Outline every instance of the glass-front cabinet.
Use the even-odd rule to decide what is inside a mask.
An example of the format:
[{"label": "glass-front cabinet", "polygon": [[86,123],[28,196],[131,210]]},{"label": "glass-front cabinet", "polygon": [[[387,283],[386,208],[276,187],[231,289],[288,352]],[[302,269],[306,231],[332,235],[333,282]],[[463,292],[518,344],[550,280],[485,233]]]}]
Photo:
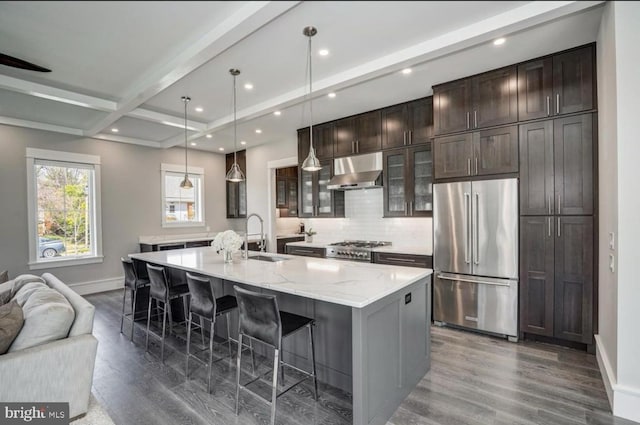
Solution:
[{"label": "glass-front cabinet", "polygon": [[299,169],[300,181],[300,204],[299,217],[344,217],[344,192],[329,190],[327,187],[333,174],[332,160],[321,161],[322,169],[312,172]]},{"label": "glass-front cabinet", "polygon": [[276,170],[276,208],[278,209],[280,217],[298,217],[298,166],[293,166],[291,167],[281,168]]},{"label": "glass-front cabinet", "polygon": [[424,145],[398,149],[384,152],[383,179],[384,217],[410,217],[431,216],[433,208],[432,179],[433,160],[431,147],[431,143]]},{"label": "glass-front cabinet", "polygon": [[[227,218],[245,218],[247,214],[247,203],[246,180],[241,182],[232,182],[226,181],[226,212]],[[237,151],[237,162],[246,178],[246,150]],[[234,161],[234,155],[232,153],[226,155],[226,165],[225,174],[231,167]]]}]

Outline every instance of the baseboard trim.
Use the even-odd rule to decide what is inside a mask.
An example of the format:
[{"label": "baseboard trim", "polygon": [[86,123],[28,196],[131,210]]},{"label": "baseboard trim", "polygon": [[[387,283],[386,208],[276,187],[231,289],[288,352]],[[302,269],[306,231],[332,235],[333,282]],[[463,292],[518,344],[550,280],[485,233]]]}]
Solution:
[{"label": "baseboard trim", "polygon": [[67,285],[73,290],[80,295],[86,295],[104,292],[118,289],[122,289],[124,285],[124,276],[117,277],[99,280],[76,283]]},{"label": "baseboard trim", "polygon": [[604,349],[599,335],[595,335],[596,347],[596,356],[610,404],[612,408],[613,415],[619,417],[640,423],[640,411],[637,407],[640,403],[640,389],[618,384],[606,351]]}]

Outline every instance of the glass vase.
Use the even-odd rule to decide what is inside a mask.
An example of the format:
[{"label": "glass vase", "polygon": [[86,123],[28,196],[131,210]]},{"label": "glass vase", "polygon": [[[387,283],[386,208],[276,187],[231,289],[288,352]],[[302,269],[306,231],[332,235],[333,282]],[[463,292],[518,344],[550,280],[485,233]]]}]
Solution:
[{"label": "glass vase", "polygon": [[224,263],[231,263],[233,262],[232,251],[230,250],[225,250],[227,249],[223,250]]}]

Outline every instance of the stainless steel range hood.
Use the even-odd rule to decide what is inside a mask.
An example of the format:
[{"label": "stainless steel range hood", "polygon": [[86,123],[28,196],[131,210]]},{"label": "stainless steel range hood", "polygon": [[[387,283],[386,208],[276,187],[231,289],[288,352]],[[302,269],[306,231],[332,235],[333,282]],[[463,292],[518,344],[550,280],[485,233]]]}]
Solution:
[{"label": "stainless steel range hood", "polygon": [[383,162],[382,152],[373,153],[334,159],[334,177],[332,177],[327,187],[329,190],[347,190],[371,188],[382,187],[382,174]]}]

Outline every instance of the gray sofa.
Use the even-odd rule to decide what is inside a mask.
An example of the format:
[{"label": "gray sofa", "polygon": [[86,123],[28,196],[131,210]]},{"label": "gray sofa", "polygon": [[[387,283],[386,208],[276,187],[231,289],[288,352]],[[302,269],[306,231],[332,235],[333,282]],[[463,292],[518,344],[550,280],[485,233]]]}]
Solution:
[{"label": "gray sofa", "polygon": [[4,402],[69,402],[70,417],[74,418],[87,412],[91,389],[98,342],[92,334],[95,307],[54,276],[46,272],[42,277],[47,285],[61,294],[69,301],[75,312],[75,316],[67,337],[40,345],[0,355],[0,400]]}]

